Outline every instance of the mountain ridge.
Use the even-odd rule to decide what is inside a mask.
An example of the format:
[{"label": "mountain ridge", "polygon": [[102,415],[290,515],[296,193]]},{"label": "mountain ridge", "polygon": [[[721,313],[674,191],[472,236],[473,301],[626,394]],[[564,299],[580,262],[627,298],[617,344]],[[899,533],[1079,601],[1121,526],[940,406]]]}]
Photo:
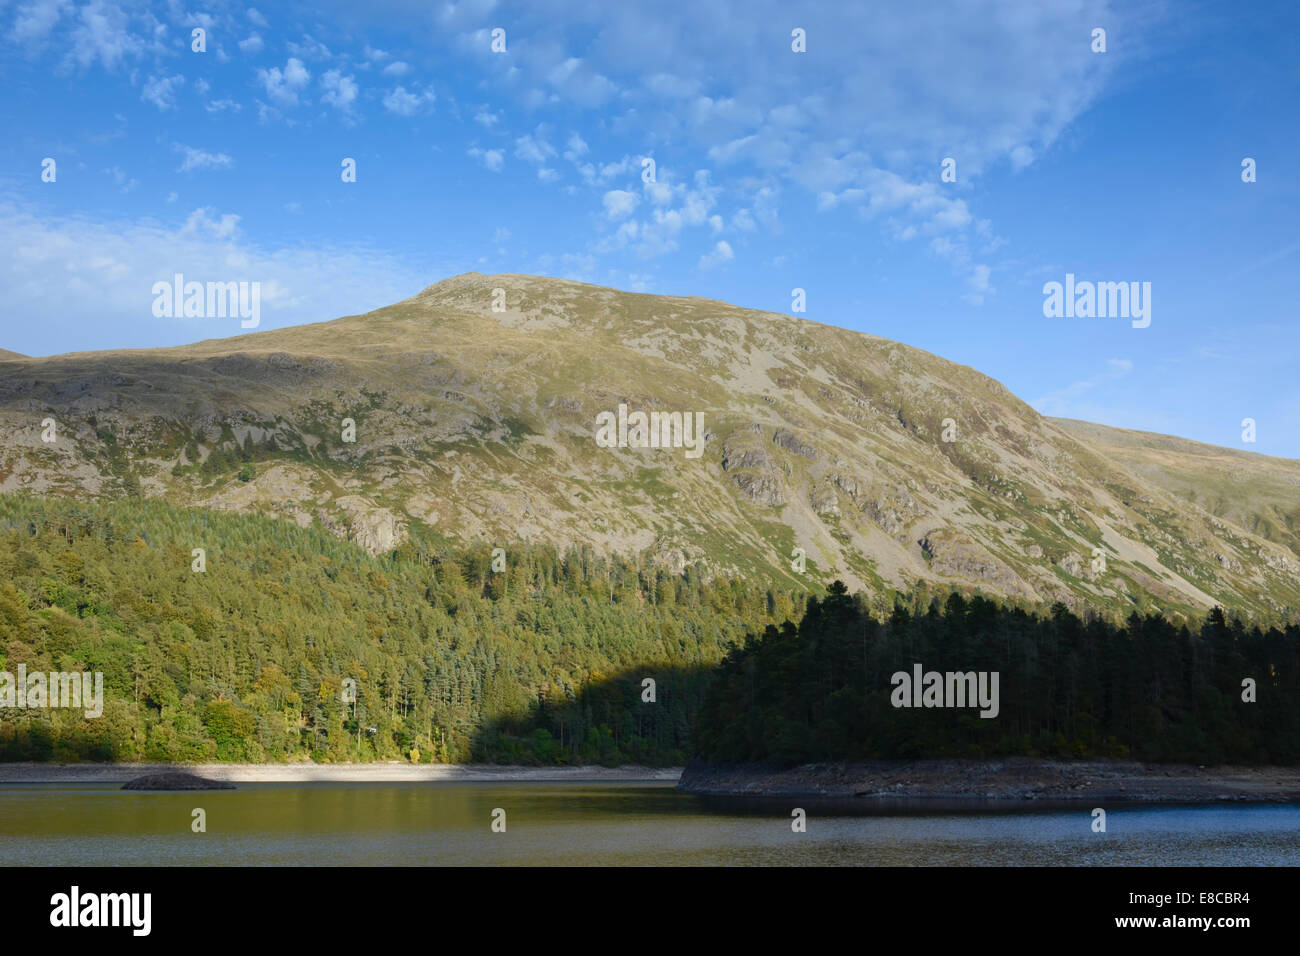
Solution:
[{"label": "mountain ridge", "polygon": [[[182,504],[276,514],[301,524],[318,523],[376,553],[399,546],[415,523],[453,539],[544,541],[606,553],[640,553],[679,572],[760,574],[782,582],[840,579],[878,594],[924,581],[970,587],[1031,602],[1190,613],[1216,603],[1258,613],[1291,614],[1300,606],[1300,514],[1287,504],[1286,489],[1300,482],[1300,463],[1224,449],[1250,473],[1254,499],[1203,460],[1208,454],[1099,426],[1045,417],[978,370],[878,336],[697,297],[656,296],[543,277],[468,273],[442,280],[391,306],[337,319],[171,347],[68,354],[0,363],[0,492],[163,496]],[[673,449],[597,448],[595,416],[622,404],[632,410],[694,412],[702,416],[706,451],[697,463]],[[60,440],[42,443],[40,422],[54,416]],[[1213,481],[1215,499],[1198,500],[1198,475]],[[344,440],[345,419],[353,421],[355,441]]]}]

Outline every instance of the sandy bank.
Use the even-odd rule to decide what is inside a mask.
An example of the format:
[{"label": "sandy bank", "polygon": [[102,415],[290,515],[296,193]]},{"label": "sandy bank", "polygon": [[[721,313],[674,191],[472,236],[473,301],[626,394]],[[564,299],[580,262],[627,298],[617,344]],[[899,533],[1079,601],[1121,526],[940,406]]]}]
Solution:
[{"label": "sandy bank", "polygon": [[33,783],[90,783],[121,784],[145,774],[178,771],[192,773],[210,779],[235,783],[386,782],[458,782],[481,781],[511,782],[584,781],[676,781],[682,768],[654,768],[635,766],[608,768],[599,766],[541,767],[479,765],[416,765],[394,762],[362,764],[215,764],[175,765],[144,763],[80,764],[0,763],[0,784]]},{"label": "sandy bank", "polygon": [[786,769],[762,765],[709,766],[692,762],[683,772],[677,789],[699,794],[769,797],[799,796],[859,800],[870,803],[938,801],[947,804],[1025,803],[1029,801],[1090,804],[1134,803],[1300,802],[1300,767],[1206,767],[1111,761],[1060,761],[1014,758],[1001,760],[940,760],[810,764]]}]

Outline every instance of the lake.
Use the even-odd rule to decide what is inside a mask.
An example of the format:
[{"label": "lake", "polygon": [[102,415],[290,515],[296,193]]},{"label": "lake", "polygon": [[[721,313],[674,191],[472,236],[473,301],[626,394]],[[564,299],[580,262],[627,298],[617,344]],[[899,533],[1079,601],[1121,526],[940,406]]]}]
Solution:
[{"label": "lake", "polygon": [[[666,782],[440,782],[436,783],[383,783],[241,784],[239,790],[171,793],[124,792],[115,785],[6,785],[0,788],[0,857],[9,864],[108,865],[830,865],[1300,865],[1300,805],[1115,808],[1108,810],[1107,833],[1092,833],[1090,810],[980,813],[844,813],[842,807],[795,800],[755,804],[732,798],[708,798],[678,793]],[[791,832],[790,810],[798,805],[808,810],[806,833]],[[192,809],[206,810],[206,833],[191,832]],[[492,832],[493,810],[505,809],[506,832]]]}]

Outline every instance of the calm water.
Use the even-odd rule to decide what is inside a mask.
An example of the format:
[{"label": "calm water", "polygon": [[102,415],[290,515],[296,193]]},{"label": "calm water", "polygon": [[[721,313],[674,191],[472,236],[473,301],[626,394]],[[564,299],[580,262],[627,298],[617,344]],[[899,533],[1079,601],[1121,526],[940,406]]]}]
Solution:
[{"label": "calm water", "polygon": [[[1113,809],[1106,834],[1091,833],[1089,811],[979,814],[844,815],[806,801],[755,805],[676,794],[669,784],[583,783],[426,783],[422,784],[243,784],[239,790],[192,793],[137,793],[106,786],[0,786],[0,860],[71,865],[155,864],[470,865],[1001,865],[1008,864],[1161,865],[1300,865],[1300,806]],[[792,833],[789,813],[795,805],[808,809],[807,833]],[[207,833],[191,833],[191,810],[199,806],[207,811]],[[492,833],[490,825],[494,808],[506,810],[507,832]]]}]

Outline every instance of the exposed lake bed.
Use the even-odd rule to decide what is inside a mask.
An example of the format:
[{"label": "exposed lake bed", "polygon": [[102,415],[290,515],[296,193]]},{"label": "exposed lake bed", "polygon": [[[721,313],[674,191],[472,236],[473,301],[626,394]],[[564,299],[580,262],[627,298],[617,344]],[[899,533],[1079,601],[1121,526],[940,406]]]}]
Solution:
[{"label": "exposed lake bed", "polygon": [[766,764],[707,765],[694,762],[685,768],[677,786],[684,791],[698,794],[762,798],[808,796],[863,803],[901,803],[978,809],[1040,801],[1051,805],[1139,803],[1193,804],[1235,802],[1250,803],[1300,803],[1300,767],[1215,767],[1106,760],[1072,761],[1021,758],[989,760],[949,759],[806,764],[792,768]]},{"label": "exposed lake bed", "polygon": [[281,763],[270,764],[0,763],[0,784],[59,785],[126,784],[146,776],[185,775],[220,784],[614,783],[676,784],[678,791],[701,796],[747,798],[816,798],[861,805],[865,813],[873,804],[981,809],[1041,802],[1046,805],[1167,803],[1184,805],[1222,803],[1300,803],[1300,767],[1212,767],[1113,760],[1073,761],[1021,758],[985,760],[955,759],[816,763],[790,767],[768,764],[705,765],[694,761],[686,767],[523,766],[480,764],[417,764],[389,762],[347,764]]},{"label": "exposed lake bed", "polygon": [[169,764],[149,763],[0,763],[0,784],[26,784],[125,783],[144,774],[186,772],[211,780],[235,783],[413,783],[491,781],[528,782],[565,781],[678,781],[682,767],[525,766],[482,764],[420,764],[389,762],[327,764],[306,762],[256,764],[252,763]]}]

